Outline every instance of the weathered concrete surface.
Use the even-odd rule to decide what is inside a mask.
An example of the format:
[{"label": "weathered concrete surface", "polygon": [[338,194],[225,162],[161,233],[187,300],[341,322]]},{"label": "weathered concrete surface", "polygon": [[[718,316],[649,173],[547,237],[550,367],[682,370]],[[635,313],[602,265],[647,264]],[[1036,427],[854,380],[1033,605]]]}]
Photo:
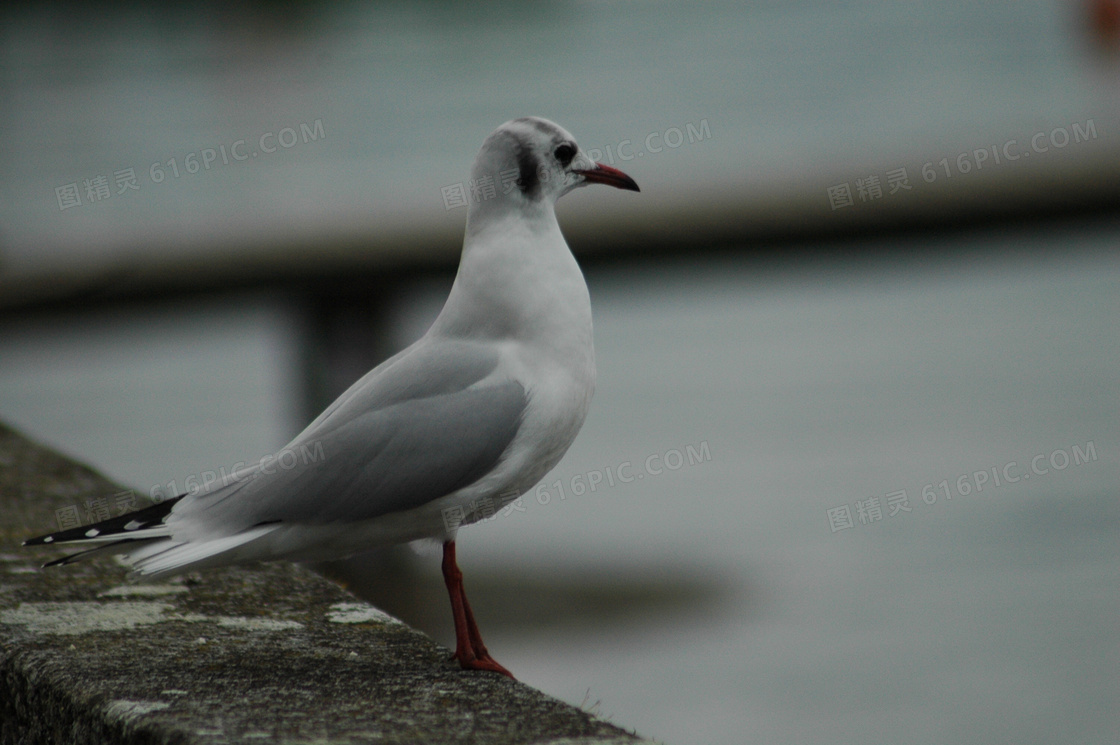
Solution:
[{"label": "weathered concrete surface", "polygon": [[495,674],[461,671],[442,647],[307,570],[287,564],[213,571],[155,585],[128,584],[124,569],[107,557],[44,571],[37,567],[60,552],[20,548],[22,539],[56,528],[56,510],[77,505],[85,523],[86,500],[106,497],[113,512],[119,487],[90,470],[0,427],[0,743],[531,743],[637,743],[640,738],[524,685]]}]

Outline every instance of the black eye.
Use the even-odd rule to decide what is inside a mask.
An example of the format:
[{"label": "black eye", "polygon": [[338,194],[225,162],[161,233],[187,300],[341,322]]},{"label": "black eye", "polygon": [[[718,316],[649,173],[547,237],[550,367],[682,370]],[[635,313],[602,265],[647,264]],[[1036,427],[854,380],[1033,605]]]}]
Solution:
[{"label": "black eye", "polygon": [[575,156],[576,150],[574,146],[567,144],[562,144],[555,150],[554,154],[556,158],[562,166],[567,167],[571,162]]}]

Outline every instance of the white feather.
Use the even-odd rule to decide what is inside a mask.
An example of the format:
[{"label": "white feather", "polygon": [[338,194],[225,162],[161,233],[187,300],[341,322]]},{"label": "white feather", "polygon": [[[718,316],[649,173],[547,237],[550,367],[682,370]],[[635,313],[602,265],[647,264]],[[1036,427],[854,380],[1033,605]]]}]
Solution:
[{"label": "white feather", "polygon": [[131,565],[134,571],[147,578],[181,572],[213,564],[225,564],[236,563],[236,559],[225,555],[275,531],[279,525],[264,525],[230,536],[226,536],[203,541],[177,542],[170,539],[143,547],[126,555],[124,560]]}]

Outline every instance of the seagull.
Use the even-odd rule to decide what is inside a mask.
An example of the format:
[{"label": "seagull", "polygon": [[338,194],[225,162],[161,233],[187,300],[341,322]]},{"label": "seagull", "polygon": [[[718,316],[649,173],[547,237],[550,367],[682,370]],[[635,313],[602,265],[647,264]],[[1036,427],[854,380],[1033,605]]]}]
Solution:
[{"label": "seagull", "polygon": [[454,546],[458,528],[493,514],[493,509],[530,490],[561,460],[586,418],[596,379],[590,298],[585,279],[560,230],[555,213],[556,200],[576,188],[594,183],[637,192],[640,187],[624,172],[588,159],[567,130],[541,117],[523,117],[502,124],[484,142],[471,170],[472,183],[487,186],[470,205],[458,272],[443,310],[424,336],[359,379],[280,452],[207,487],[105,521],[29,539],[26,546],[78,543],[93,547],[43,565],[62,565],[98,552],[119,554],[142,581],[205,568],[274,560],[315,561],[344,558],[378,547],[425,539],[443,542],[442,570],[454,618],[457,659],[462,668],[512,674],[493,659],[484,644],[466,596]]}]

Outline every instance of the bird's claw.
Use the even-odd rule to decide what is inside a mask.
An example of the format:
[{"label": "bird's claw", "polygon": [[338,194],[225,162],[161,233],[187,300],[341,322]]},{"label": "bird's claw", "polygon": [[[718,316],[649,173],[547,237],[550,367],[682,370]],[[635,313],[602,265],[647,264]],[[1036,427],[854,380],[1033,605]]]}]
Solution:
[{"label": "bird's claw", "polygon": [[450,656],[449,660],[458,660],[462,669],[475,670],[484,670],[499,673],[508,677],[513,680],[517,680],[509,671],[497,662],[485,651],[481,654],[465,654],[458,650]]}]

